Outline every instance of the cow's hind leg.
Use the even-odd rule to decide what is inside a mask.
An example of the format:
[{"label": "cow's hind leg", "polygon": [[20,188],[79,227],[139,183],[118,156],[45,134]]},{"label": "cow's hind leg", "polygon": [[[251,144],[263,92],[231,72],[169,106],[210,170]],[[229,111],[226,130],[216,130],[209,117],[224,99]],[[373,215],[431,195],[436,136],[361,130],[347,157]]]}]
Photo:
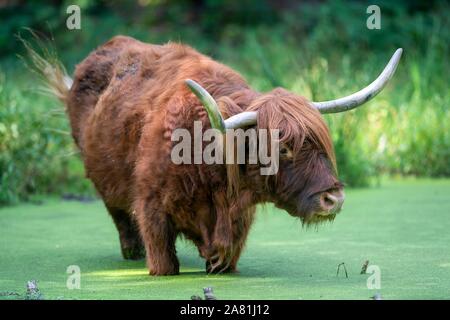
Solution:
[{"label": "cow's hind leg", "polygon": [[176,255],[176,249],[175,245],[177,234],[172,222],[167,214],[160,209],[159,203],[150,201],[144,201],[139,203],[136,213],[138,222],[142,237],[144,241],[147,254],[147,263],[150,275],[172,275],[179,274],[179,262]]},{"label": "cow's hind leg", "polygon": [[122,255],[124,259],[136,260],[141,259],[145,257],[145,249],[136,223],[133,218],[129,213],[124,210],[112,207],[107,207],[108,210],[113,219],[114,222],[119,233],[120,242]]}]

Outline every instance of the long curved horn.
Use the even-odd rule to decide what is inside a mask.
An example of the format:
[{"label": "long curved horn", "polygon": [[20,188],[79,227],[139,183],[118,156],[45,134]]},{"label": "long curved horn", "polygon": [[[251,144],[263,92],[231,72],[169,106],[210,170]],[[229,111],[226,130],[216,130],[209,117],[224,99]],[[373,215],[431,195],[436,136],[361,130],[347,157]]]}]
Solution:
[{"label": "long curved horn", "polygon": [[345,97],[333,100],[322,102],[312,102],[312,105],[318,109],[322,113],[336,113],[351,110],[365,103],[377,95],[382,90],[393,75],[394,74],[402,54],[402,48],[397,49],[384,69],[377,79],[363,89],[357,92]]},{"label": "long curved horn", "polygon": [[190,89],[198,98],[207,111],[208,115],[211,125],[211,127],[219,130],[224,134],[226,129],[235,129],[247,126],[256,124],[257,118],[257,112],[243,112],[235,115],[225,120],[223,118],[220,112],[217,104],[213,97],[202,87],[196,82],[190,79],[185,80],[185,82]]},{"label": "long curved horn", "polygon": [[[393,55],[381,74],[373,82],[363,89],[353,94],[339,99],[322,102],[310,102],[315,107],[322,113],[335,113],[347,111],[355,108],[370,100],[374,97],[384,88],[395,72],[401,57],[403,51],[400,47]],[[217,129],[224,133],[226,129],[234,129],[256,124],[257,120],[257,112],[242,112],[224,120],[220,112],[217,104],[213,97],[202,87],[196,82],[188,78],[185,82],[190,89],[199,99],[207,111],[212,128]]]}]

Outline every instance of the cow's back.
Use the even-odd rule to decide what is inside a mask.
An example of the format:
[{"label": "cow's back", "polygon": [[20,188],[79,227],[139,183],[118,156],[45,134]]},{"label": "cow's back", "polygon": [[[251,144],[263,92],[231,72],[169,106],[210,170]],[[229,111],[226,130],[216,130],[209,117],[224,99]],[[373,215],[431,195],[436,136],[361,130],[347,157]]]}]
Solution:
[{"label": "cow's back", "polygon": [[[114,77],[121,78],[125,74],[118,72],[118,65],[124,62],[124,57],[128,52],[137,51],[143,51],[148,46],[134,39],[123,36],[117,36],[95,50],[76,67],[73,84],[70,91],[67,106],[71,124],[73,137],[78,146],[83,150],[83,142],[84,128],[90,115],[95,108],[100,98],[107,90],[110,84],[114,82]],[[132,72],[131,68],[128,72]],[[119,94],[116,98],[120,98]]]}]

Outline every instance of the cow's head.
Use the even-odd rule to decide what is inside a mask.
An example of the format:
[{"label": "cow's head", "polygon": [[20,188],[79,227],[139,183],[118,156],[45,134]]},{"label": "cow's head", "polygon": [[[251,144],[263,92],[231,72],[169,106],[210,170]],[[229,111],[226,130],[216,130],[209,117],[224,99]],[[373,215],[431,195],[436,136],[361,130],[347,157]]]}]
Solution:
[{"label": "cow's head", "polygon": [[279,129],[278,161],[278,172],[265,178],[270,201],[280,208],[284,209],[294,216],[301,217],[303,221],[308,223],[331,219],[340,211],[344,200],[343,185],[337,178],[336,164],[332,141],[328,128],[319,111],[313,107],[307,100],[284,89],[278,88],[256,98],[247,109],[257,111],[257,129],[268,129],[275,128]]},{"label": "cow's head", "polygon": [[359,106],[368,101],[381,91],[395,71],[402,53],[402,49],[398,49],[394,54],[388,64],[378,78],[365,88],[353,94],[340,99],[323,102],[310,102],[305,99],[286,90],[278,88],[268,93],[258,95],[250,104],[244,112],[232,116],[224,120],[215,101],[208,92],[197,83],[191,80],[186,80],[187,84],[200,100],[207,111],[212,127],[224,132],[228,129],[234,129],[254,126],[258,129],[279,129],[279,168],[276,174],[264,178],[268,200],[272,201],[275,205],[288,211],[291,215],[299,217],[306,223],[312,223],[334,219],[335,215],[341,210],[344,200],[343,184],[338,180],[333,146],[329,131],[320,113],[336,113],[350,110]]}]

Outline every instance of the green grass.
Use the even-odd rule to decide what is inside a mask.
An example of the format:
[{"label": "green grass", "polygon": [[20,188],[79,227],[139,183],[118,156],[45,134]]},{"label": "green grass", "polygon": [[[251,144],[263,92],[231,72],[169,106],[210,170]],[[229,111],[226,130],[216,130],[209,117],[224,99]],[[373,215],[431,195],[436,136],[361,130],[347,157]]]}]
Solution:
[{"label": "green grass", "polygon": [[[23,205],[0,209],[0,292],[10,291],[24,294],[26,281],[36,279],[46,299],[189,299],[192,294],[202,295],[202,287],[213,286],[218,299],[367,299],[379,291],[385,299],[450,298],[450,218],[450,180],[408,180],[385,182],[381,188],[349,190],[344,210],[333,224],[320,226],[318,230],[302,228],[301,224],[285,213],[269,206],[259,212],[245,251],[240,261],[240,275],[205,275],[203,264],[192,244],[180,241],[178,245],[182,275],[156,278],[148,276],[144,261],[131,262],[121,259],[116,231],[102,204],[97,202],[87,204],[49,200],[42,205]],[[381,268],[381,290],[369,290],[366,286],[367,275],[360,275],[361,264],[367,259]],[[66,268],[70,265],[79,265],[82,273],[80,290],[68,290]],[[336,276],[337,265],[344,261],[349,275],[348,279],[342,274]]]}]

